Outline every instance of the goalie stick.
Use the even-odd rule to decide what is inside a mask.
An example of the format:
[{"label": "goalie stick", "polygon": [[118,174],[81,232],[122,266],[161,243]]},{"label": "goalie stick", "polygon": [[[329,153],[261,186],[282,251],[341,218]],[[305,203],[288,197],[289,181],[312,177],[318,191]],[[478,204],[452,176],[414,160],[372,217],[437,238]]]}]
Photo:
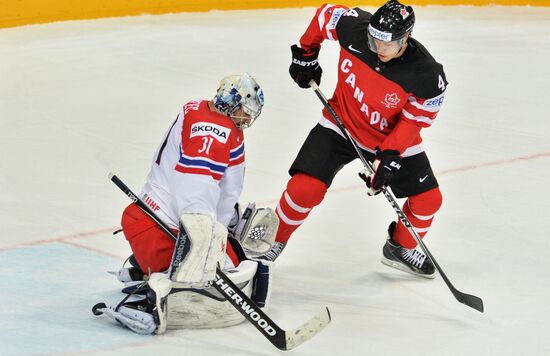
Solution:
[{"label": "goalie stick", "polygon": [[[224,272],[217,268],[213,287],[219,292],[252,324],[277,348],[284,351],[293,349],[314,336],[328,325],[331,320],[329,309],[325,308],[308,321],[299,327],[288,331],[281,328],[270,318],[240,289],[231,281]],[[120,189],[143,211],[165,232],[176,242],[175,251],[178,247],[177,245],[179,240],[166,224],[158,218],[154,212],[137,196],[113,173],[109,173],[109,179]],[[177,261],[173,261],[170,267],[176,266]]]},{"label": "goalie stick", "polygon": [[[411,223],[398,204],[395,198],[390,190],[385,187],[381,190],[397,214],[399,218],[411,235],[433,263],[437,270],[456,299],[460,302],[480,312],[484,311],[483,301],[479,297],[461,292],[454,287],[441,268],[422,240],[413,228]],[[309,84],[315,93],[337,124],[340,129],[347,137],[355,149],[361,161],[371,174],[374,173],[372,166],[364,157],[357,144],[349,133],[341,120],[333,109],[315,81],[311,80]]]}]

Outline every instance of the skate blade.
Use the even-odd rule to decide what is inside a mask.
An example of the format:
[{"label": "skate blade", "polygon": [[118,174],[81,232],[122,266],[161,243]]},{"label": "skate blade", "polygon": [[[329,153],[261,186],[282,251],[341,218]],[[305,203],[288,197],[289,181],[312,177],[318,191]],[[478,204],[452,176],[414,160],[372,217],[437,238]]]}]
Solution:
[{"label": "skate blade", "polygon": [[429,275],[418,273],[405,266],[402,264],[392,260],[388,259],[387,258],[383,256],[381,259],[381,263],[385,265],[401,271],[404,272],[420,277],[427,279],[434,279],[435,277],[435,273],[433,273]]}]

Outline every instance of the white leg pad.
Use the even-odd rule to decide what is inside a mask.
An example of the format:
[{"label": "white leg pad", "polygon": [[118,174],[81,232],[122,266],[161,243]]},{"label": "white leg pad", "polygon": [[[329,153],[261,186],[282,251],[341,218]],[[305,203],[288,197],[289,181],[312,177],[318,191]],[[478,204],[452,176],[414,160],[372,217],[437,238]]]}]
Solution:
[{"label": "white leg pad", "polygon": [[[185,286],[175,282],[171,293],[168,297],[168,302],[167,325],[168,329],[191,328],[216,328],[225,327],[238,324],[244,321],[244,317],[213,287],[209,287],[204,289],[190,289]],[[256,273],[258,264],[254,261],[246,260],[241,262],[236,269],[226,271],[227,276],[248,296],[250,297],[252,293],[253,283],[253,278]]]},{"label": "white leg pad", "polygon": [[166,299],[170,292],[172,288],[172,282],[165,273],[152,273],[149,277],[148,285],[155,293],[155,310],[158,316],[158,327],[156,330],[156,334],[161,334],[165,332],[167,324],[166,320],[167,316],[166,311],[167,307],[166,303],[167,299]]},{"label": "white leg pad", "polygon": [[190,250],[185,257],[175,272],[172,277],[173,281],[186,284],[190,287],[195,288],[203,288],[211,284],[215,279],[215,275],[218,264],[223,266],[225,258],[225,251],[227,236],[227,230],[222,224],[215,222],[211,216],[204,214],[182,214],[181,221],[187,233],[190,245]]}]

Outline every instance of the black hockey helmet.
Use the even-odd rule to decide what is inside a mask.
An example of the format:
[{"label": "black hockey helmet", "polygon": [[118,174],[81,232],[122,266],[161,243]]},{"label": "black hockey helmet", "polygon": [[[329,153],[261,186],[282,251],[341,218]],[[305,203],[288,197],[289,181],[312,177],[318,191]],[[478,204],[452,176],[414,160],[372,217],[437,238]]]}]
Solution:
[{"label": "black hockey helmet", "polygon": [[404,5],[395,0],[389,0],[372,15],[368,28],[369,36],[369,46],[372,39],[386,42],[397,41],[401,40],[400,43],[402,45],[414,27],[415,21],[415,15],[412,7]]}]

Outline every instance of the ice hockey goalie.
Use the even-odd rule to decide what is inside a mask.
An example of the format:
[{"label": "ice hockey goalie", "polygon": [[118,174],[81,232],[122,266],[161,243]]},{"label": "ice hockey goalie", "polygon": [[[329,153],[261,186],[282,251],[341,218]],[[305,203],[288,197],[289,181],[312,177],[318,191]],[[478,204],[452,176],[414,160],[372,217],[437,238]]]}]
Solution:
[{"label": "ice hockey goalie", "polygon": [[[245,319],[211,284],[214,279],[216,266],[223,266],[224,273],[259,307],[266,310],[269,300],[272,262],[255,259],[270,249],[274,241],[279,221],[275,213],[269,208],[256,208],[252,202],[242,213],[238,207],[228,230],[208,217],[200,214],[192,214],[181,218],[191,246],[181,264],[171,272],[145,274],[133,258],[129,258],[130,266],[121,268],[116,274],[118,280],[124,284],[122,292],[128,295],[119,303],[98,303],[93,308],[94,315],[105,315],[135,332],[141,334],[162,334],[167,329],[194,328],[218,328],[239,324]],[[237,255],[239,263],[235,265],[223,249],[218,253],[212,253],[212,246],[223,246],[225,242],[231,246],[226,250]],[[200,241],[207,241],[206,245]]]}]

